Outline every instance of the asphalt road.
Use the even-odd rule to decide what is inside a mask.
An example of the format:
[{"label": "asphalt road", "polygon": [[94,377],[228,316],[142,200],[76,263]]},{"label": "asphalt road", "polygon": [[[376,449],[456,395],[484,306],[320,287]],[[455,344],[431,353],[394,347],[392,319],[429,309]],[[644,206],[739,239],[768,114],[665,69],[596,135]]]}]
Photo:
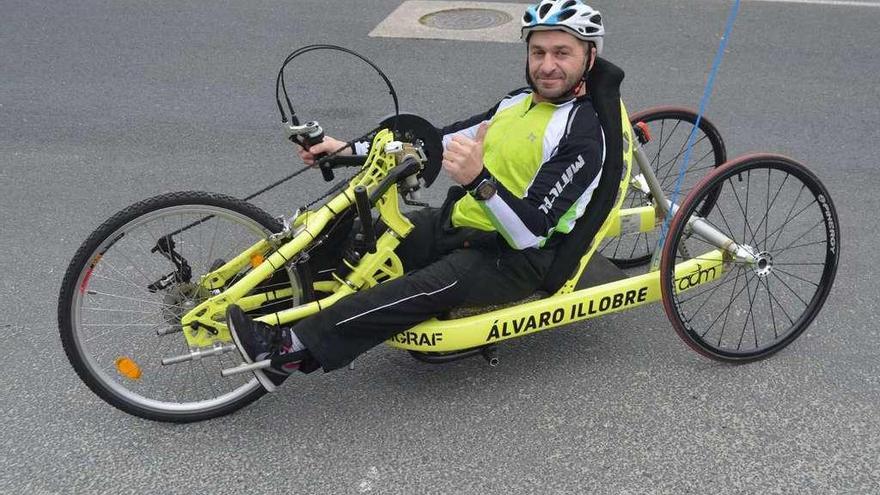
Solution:
[{"label": "asphalt road", "polygon": [[[104,404],[79,381],[61,350],[55,313],[61,277],[77,246],[105,217],[138,199],[169,190],[204,189],[244,196],[297,166],[280,133],[272,92],[277,65],[290,50],[308,43],[337,43],[368,55],[390,75],[405,107],[441,124],[476,113],[522,83],[523,46],[513,44],[371,38],[366,35],[401,3],[397,0],[268,2],[90,1],[77,2],[4,0],[0,30],[0,253],[0,336],[0,423],[0,493],[535,493],[880,493],[880,348],[876,311],[877,238],[871,212],[880,210],[878,174],[872,146],[880,140],[880,7],[744,1],[709,110],[733,155],[756,150],[783,152],[808,164],[830,188],[841,218],[842,257],[836,285],[816,323],[796,342],[772,359],[744,366],[717,365],[693,353],[675,336],[660,306],[651,306],[510,342],[501,348],[501,364],[493,369],[476,359],[439,366],[426,365],[384,346],[367,353],[353,370],[300,378],[234,415],[200,424],[170,425],[140,420]],[[730,3],[725,1],[672,0],[596,1],[609,23],[606,55],[627,71],[623,95],[631,111],[661,104],[697,105]],[[336,135],[351,135],[390,111],[377,82],[337,59],[314,60],[301,71],[303,117],[322,119]],[[276,215],[304,202],[324,186],[317,175],[259,198],[257,203]],[[449,181],[441,180],[431,196],[435,201]]]}]

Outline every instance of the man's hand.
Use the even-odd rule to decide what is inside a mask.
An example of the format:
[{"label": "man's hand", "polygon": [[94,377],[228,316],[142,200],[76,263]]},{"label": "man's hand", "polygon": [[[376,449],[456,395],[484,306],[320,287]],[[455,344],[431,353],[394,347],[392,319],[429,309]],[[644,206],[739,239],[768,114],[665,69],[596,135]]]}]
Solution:
[{"label": "man's hand", "polygon": [[[337,151],[347,143],[336,139],[329,136],[325,136],[322,142],[311,146],[308,151],[297,145],[297,150],[298,154],[305,164],[309,166],[314,166],[315,162],[315,156],[324,153],[331,153]],[[339,155],[352,155],[353,151],[348,147],[340,152]]]},{"label": "man's hand", "polygon": [[457,135],[453,137],[443,154],[442,164],[444,169],[454,182],[461,185],[467,185],[477,178],[483,169],[483,142],[489,125],[483,122],[478,129],[475,141],[463,135]]}]

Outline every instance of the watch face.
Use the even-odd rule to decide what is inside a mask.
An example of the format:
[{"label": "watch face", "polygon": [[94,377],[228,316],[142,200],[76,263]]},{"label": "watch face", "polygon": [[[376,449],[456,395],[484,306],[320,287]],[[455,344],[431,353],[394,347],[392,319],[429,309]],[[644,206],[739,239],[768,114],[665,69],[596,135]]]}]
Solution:
[{"label": "watch face", "polygon": [[496,192],[496,187],[494,183],[490,180],[485,180],[480,183],[476,189],[476,197],[482,200],[487,200],[493,196]]}]

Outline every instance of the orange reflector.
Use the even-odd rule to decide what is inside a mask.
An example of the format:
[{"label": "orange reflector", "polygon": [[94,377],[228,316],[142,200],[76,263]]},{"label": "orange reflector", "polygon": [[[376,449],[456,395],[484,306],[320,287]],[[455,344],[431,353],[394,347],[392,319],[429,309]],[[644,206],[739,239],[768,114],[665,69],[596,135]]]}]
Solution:
[{"label": "orange reflector", "polygon": [[117,369],[120,374],[128,378],[136,380],[140,378],[142,373],[140,367],[131,358],[123,356],[116,359],[115,364]]},{"label": "orange reflector", "polygon": [[639,138],[641,144],[646,144],[652,140],[652,136],[651,133],[650,128],[646,122],[640,121],[634,125],[641,131]]},{"label": "orange reflector", "polygon": [[256,253],[251,256],[250,261],[252,267],[255,268],[257,267],[265,261],[265,259],[263,255],[259,253]]}]

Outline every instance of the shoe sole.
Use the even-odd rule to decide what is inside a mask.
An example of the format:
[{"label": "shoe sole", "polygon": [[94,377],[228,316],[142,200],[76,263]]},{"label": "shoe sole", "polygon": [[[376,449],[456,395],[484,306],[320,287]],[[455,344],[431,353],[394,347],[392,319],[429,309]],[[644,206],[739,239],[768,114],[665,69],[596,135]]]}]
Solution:
[{"label": "shoe sole", "polygon": [[[243,360],[249,364],[253,364],[254,362],[243,350],[243,346],[238,336],[231,318],[227,322],[227,326],[232,336],[237,349]],[[259,382],[267,392],[275,392],[276,387],[262,370],[253,370],[252,372]]]}]

